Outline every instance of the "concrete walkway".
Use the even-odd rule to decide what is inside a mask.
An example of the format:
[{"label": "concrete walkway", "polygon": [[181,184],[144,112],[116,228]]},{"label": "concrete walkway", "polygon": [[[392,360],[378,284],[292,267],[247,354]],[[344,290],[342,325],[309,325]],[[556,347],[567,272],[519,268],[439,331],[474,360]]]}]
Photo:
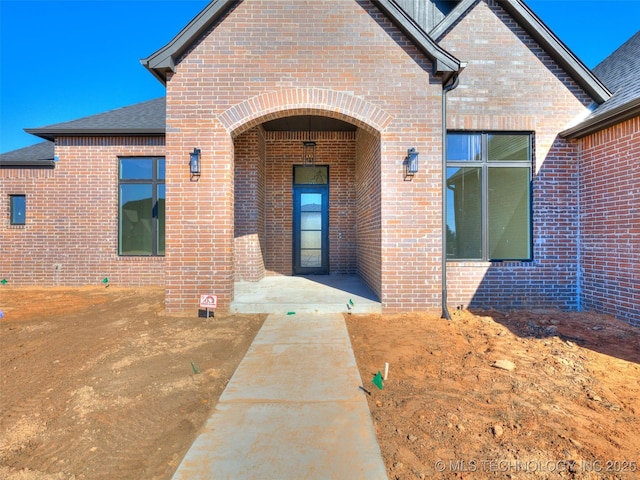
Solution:
[{"label": "concrete walkway", "polygon": [[341,479],[387,479],[364,392],[359,388],[362,384],[344,320],[341,314],[270,314],[266,321],[222,394],[211,418],[184,458],[173,479]]}]

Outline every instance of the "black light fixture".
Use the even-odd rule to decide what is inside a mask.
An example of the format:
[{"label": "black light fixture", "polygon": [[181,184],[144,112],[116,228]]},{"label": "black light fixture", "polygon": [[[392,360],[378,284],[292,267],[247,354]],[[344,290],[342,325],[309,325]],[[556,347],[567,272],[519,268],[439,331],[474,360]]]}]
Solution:
[{"label": "black light fixture", "polygon": [[190,172],[192,176],[200,176],[201,172],[201,150],[197,148],[194,148],[193,152],[190,153],[190,160],[189,164],[190,168]]},{"label": "black light fixture", "polygon": [[316,142],[308,140],[303,142],[303,164],[311,166],[315,165],[315,156]]},{"label": "black light fixture", "polygon": [[315,164],[316,142],[311,140],[311,116],[307,116],[308,129],[307,136],[307,140],[303,142],[303,164],[306,166],[314,166]]},{"label": "black light fixture", "polygon": [[405,168],[404,169],[405,178],[409,177],[413,177],[418,171],[418,158],[419,154],[414,147],[408,149],[407,156],[403,163]]}]

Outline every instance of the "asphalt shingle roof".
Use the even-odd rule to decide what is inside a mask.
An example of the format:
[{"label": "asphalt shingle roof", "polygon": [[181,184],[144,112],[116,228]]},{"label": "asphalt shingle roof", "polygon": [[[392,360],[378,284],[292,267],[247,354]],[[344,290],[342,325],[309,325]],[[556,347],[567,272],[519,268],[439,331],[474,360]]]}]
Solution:
[{"label": "asphalt shingle roof", "polygon": [[640,98],[640,31],[639,31],[616,50],[608,57],[595,67],[593,71],[614,95],[611,98],[594,110],[591,117],[596,117],[615,108],[623,105]]},{"label": "asphalt shingle roof", "polygon": [[53,162],[54,158],[54,143],[50,141],[45,141],[37,144],[8,152],[0,154],[0,165],[30,165]]},{"label": "asphalt shingle roof", "polygon": [[52,141],[56,136],[77,134],[88,135],[97,135],[104,134],[108,135],[121,134],[129,135],[142,134],[164,134],[166,125],[166,99],[162,97],[156,99],[113,110],[79,119],[38,128],[28,128],[24,131]]}]

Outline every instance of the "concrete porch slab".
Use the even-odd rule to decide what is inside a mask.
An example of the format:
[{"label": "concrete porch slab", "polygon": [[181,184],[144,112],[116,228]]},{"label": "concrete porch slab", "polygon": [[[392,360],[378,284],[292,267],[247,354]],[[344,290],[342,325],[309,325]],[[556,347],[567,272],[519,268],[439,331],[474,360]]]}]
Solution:
[{"label": "concrete porch slab", "polygon": [[381,313],[381,304],[379,300],[359,276],[353,275],[316,275],[312,276],[269,276],[257,282],[240,281],[235,283],[235,295],[230,307],[230,313],[273,313],[284,314],[288,312],[303,313],[344,313],[350,311],[354,313]]}]

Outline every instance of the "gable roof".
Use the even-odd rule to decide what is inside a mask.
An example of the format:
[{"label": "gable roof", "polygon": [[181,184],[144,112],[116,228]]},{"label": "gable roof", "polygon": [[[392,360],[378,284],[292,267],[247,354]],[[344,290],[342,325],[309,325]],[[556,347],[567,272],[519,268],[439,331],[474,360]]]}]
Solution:
[{"label": "gable roof", "polygon": [[26,128],[26,132],[40,137],[47,140],[53,141],[57,136],[92,135],[164,135],[166,128],[166,99],[162,97],[148,101],[75,120],[38,128]]},{"label": "gable roof", "polygon": [[193,42],[227,11],[236,0],[213,0],[166,45],[148,57],[140,60],[141,64],[151,72],[162,84],[166,85],[167,73],[171,72],[175,72],[176,63],[182,54],[191,46]]},{"label": "gable roof", "polygon": [[435,42],[410,15],[403,10],[394,0],[373,0],[373,3],[379,7],[390,19],[393,23],[411,39],[422,52],[434,62],[434,75],[443,75],[443,80],[447,81],[452,74],[461,71],[464,67],[458,59]]},{"label": "gable roof", "polygon": [[[165,46],[146,58],[139,60],[156,78],[166,85],[167,74],[175,71],[176,64],[183,53],[215,22],[224,15],[236,0],[214,0],[206,7]],[[444,80],[461,69],[460,61],[433,41],[425,31],[393,0],[372,0],[418,47],[425,54],[434,62],[434,74],[444,74]]]},{"label": "gable roof", "polygon": [[[611,93],[606,87],[543,22],[522,0],[497,0],[498,4],[545,50],[574,80],[581,87],[599,104],[610,98]],[[481,0],[462,0],[443,21],[439,24],[428,34],[438,42],[444,33],[457,22],[473,7]]]},{"label": "gable roof", "polygon": [[603,111],[607,109],[640,97],[640,30],[593,69],[594,73],[601,79],[615,95],[597,110]]},{"label": "gable roof", "polygon": [[570,138],[578,138],[636,116],[640,115],[640,30],[593,69],[594,72],[607,86],[614,93],[612,97],[593,111],[584,121],[572,128],[565,130],[561,135]]},{"label": "gable roof", "polygon": [[54,142],[46,141],[37,144],[8,152],[0,154],[0,167],[31,166],[52,167],[55,165],[54,152]]}]

